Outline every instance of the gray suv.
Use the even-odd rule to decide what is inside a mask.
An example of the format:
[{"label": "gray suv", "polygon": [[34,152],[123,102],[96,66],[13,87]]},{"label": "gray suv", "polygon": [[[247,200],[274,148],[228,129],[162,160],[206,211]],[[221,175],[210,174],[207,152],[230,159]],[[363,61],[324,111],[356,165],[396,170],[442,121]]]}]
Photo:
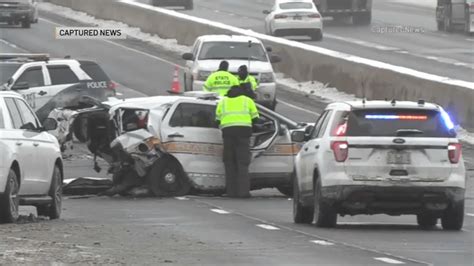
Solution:
[{"label": "gray suv", "polygon": [[30,28],[32,23],[38,23],[38,17],[37,0],[0,0],[0,22],[5,22],[11,25],[16,25],[20,24],[24,28]]}]

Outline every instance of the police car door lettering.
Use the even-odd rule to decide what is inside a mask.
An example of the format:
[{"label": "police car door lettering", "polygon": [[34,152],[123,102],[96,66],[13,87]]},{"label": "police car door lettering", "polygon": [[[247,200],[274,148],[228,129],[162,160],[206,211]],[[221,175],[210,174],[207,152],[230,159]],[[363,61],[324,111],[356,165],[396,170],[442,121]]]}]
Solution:
[{"label": "police car door lettering", "polygon": [[87,82],[86,85],[88,89],[94,89],[107,88],[107,82],[105,81],[101,81],[97,82]]}]

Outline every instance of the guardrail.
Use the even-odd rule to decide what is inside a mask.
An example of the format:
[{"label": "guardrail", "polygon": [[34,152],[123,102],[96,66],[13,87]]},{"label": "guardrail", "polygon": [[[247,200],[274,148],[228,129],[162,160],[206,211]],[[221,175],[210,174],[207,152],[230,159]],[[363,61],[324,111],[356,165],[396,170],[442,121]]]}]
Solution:
[{"label": "guardrail", "polygon": [[442,105],[451,115],[456,122],[468,129],[474,129],[474,83],[450,79],[376,61],[345,54],[297,42],[269,36],[250,31],[168,10],[126,0],[119,1],[111,0],[49,0],[49,2],[87,13],[101,19],[120,21],[132,26],[141,28],[143,32],[156,34],[162,38],[176,39],[180,44],[192,45],[197,36],[208,34],[243,34],[257,37],[273,48],[273,51],[282,57],[283,61],[275,66],[278,71],[299,81],[317,80],[345,92],[369,99],[380,99],[415,100],[422,99]]}]

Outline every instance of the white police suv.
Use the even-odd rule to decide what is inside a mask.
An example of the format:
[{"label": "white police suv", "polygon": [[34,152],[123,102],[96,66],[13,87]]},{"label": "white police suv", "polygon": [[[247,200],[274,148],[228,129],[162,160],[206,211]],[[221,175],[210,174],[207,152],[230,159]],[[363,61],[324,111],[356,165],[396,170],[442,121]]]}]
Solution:
[{"label": "white police suv", "polygon": [[461,144],[456,137],[453,124],[447,113],[440,106],[422,101],[417,102],[387,101],[359,101],[357,102],[341,102],[330,104],[318,120],[314,128],[309,132],[293,132],[293,138],[307,140],[296,158],[296,177],[294,187],[294,222],[299,223],[312,223],[313,217],[318,227],[335,227],[338,215],[377,214],[400,215],[408,214],[416,215],[418,224],[422,227],[434,227],[440,218],[444,230],[460,230],[463,226],[466,173],[461,150]]},{"label": "white police suv", "polygon": [[60,147],[56,138],[47,131],[56,129],[57,123],[52,119],[46,119],[42,126],[35,114],[22,97],[14,92],[0,92],[0,148],[2,156],[0,156],[0,223],[15,222],[19,216],[19,205],[31,205],[36,206],[38,215],[47,216],[51,219],[59,218],[61,212],[63,169]]}]

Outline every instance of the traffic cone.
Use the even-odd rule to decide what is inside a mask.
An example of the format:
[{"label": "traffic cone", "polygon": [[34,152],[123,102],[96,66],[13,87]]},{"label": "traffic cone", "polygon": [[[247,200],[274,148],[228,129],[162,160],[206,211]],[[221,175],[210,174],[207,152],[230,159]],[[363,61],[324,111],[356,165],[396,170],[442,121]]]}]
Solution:
[{"label": "traffic cone", "polygon": [[175,67],[172,84],[171,86],[171,90],[168,90],[168,93],[173,94],[181,94],[181,88],[179,80],[179,76],[178,75],[179,71],[178,66],[175,66]]}]

